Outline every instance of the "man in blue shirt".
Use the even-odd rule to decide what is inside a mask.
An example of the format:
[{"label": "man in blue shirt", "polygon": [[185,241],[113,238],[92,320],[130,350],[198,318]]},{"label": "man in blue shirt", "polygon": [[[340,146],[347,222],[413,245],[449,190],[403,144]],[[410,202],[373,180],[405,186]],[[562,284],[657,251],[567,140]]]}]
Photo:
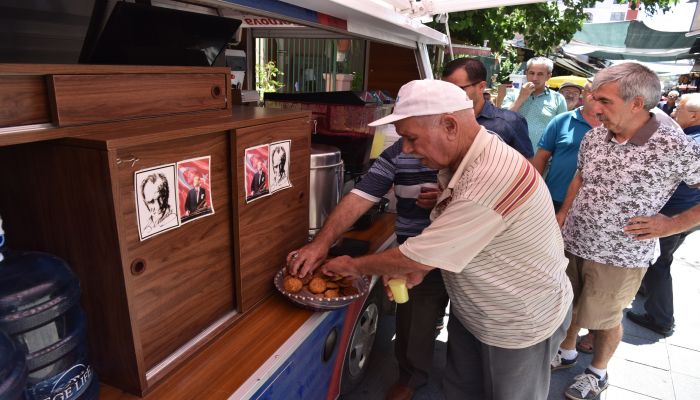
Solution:
[{"label": "man in blue shirt", "polygon": [[517,113],[495,107],[491,102],[485,101],[483,93],[486,86],[486,70],[482,62],[476,59],[468,58],[459,58],[448,62],[445,66],[442,79],[458,86],[464,90],[472,101],[477,122],[488,130],[494,132],[507,144],[519,152],[527,159],[533,158],[533,146],[528,135],[528,126],[526,120]]},{"label": "man in blue shirt", "polygon": [[558,212],[565,197],[567,189],[576,172],[579,147],[584,135],[592,128],[600,125],[600,121],[596,117],[590,105],[591,101],[590,96],[591,83],[589,80],[583,89],[583,106],[571,111],[558,115],[548,124],[538,145],[538,149],[532,162],[536,169],[543,175],[547,162],[551,159],[551,164],[545,179],[554,203],[555,212]]},{"label": "man in blue shirt", "polygon": [[518,94],[517,98],[507,97],[504,101],[503,107],[520,114],[526,119],[531,141],[534,146],[538,144],[546,126],[555,116],[568,111],[565,98],[559,93],[548,88],[546,82],[551,76],[553,68],[553,63],[550,59],[543,57],[535,57],[528,60],[526,70],[527,83],[523,85]]},{"label": "man in blue shirt", "polygon": [[[672,280],[670,272],[674,252],[679,248],[689,234],[699,228],[697,226],[691,230],[666,237],[659,238],[660,250],[660,255],[648,270],[643,279],[642,284],[647,296],[644,306],[646,313],[642,314],[628,311],[627,316],[632,322],[664,335],[670,333],[674,325],[674,316]],[[700,93],[684,94],[677,105],[675,118],[686,134],[700,144]],[[680,213],[700,203],[700,189],[688,187],[685,183],[681,183],[663,208],[660,213],[670,217]]]}]

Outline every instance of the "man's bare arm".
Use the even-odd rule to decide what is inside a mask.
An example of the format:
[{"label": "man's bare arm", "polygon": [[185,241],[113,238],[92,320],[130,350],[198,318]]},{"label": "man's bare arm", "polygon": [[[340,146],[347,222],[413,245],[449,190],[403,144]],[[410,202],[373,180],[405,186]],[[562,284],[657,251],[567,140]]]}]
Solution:
[{"label": "man's bare arm", "polygon": [[577,171],[568,188],[565,198],[559,211],[556,215],[557,221],[562,227],[571,206],[582,184],[582,178],[580,172],[581,171]]},{"label": "man's bare arm", "polygon": [[625,233],[632,236],[637,240],[645,240],[669,236],[687,231],[699,225],[700,225],[700,204],[699,204],[683,212],[670,217],[661,214],[657,214],[649,217],[645,216],[638,216],[630,219],[628,224],[624,229]]},{"label": "man's bare arm", "polygon": [[544,171],[547,162],[550,158],[552,153],[541,148],[537,150],[535,156],[531,160],[531,162],[538,172],[542,175]]},{"label": "man's bare arm", "polygon": [[312,242],[299,249],[290,252],[287,256],[287,266],[290,273],[302,277],[314,270],[326,259],[328,251],[335,241],[352,226],[356,220],[372,207],[373,202],[353,193],[349,193],[343,198],[330,215]]}]

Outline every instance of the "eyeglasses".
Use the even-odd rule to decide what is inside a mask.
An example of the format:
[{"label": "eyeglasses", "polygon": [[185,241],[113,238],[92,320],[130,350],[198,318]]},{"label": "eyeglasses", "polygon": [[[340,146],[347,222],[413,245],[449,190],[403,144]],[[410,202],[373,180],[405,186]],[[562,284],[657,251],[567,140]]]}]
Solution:
[{"label": "eyeglasses", "polygon": [[466,90],[468,88],[476,85],[482,82],[483,81],[476,81],[478,82],[471,83],[463,86],[459,86],[462,90]]}]

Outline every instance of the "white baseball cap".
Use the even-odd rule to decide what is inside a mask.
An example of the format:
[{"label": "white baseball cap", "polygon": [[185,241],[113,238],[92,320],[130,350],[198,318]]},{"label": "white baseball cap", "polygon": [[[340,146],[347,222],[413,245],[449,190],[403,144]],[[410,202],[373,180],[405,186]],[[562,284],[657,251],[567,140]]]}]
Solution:
[{"label": "white baseball cap", "polygon": [[392,114],[372,122],[367,125],[372,126],[376,126],[393,123],[399,120],[411,117],[419,116],[436,115],[453,112],[470,108],[473,108],[473,103],[468,97],[465,91],[459,87],[449,82],[438,80],[414,80],[402,86],[399,91],[393,110]]}]

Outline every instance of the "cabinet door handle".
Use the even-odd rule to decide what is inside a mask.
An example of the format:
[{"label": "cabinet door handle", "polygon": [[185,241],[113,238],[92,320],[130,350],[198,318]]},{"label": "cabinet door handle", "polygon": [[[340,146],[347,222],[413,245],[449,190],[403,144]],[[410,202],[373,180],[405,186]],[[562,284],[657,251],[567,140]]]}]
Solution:
[{"label": "cabinet door handle", "polygon": [[129,155],[128,158],[123,159],[118,157],[116,158],[116,162],[118,165],[122,163],[123,162],[130,162],[132,167],[140,160],[139,158],[133,155]]},{"label": "cabinet door handle", "polygon": [[133,276],[136,276],[142,274],[146,269],[146,261],[140,258],[136,258],[138,259],[133,260],[130,267],[130,271]]}]

